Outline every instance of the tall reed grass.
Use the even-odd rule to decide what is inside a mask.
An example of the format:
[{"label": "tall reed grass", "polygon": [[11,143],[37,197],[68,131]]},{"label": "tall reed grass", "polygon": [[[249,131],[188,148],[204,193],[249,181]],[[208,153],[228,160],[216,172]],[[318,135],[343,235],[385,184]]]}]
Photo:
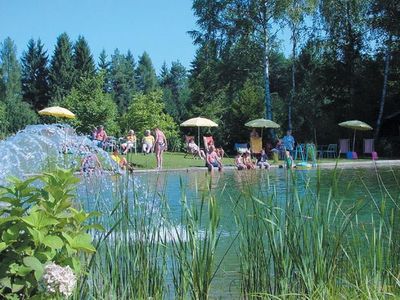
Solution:
[{"label": "tall reed grass", "polygon": [[[237,253],[237,267],[236,276],[239,286],[237,298],[254,299],[378,299],[397,298],[400,294],[400,266],[399,187],[395,171],[392,175],[397,183],[396,188],[390,192],[377,170],[376,181],[380,192],[379,197],[373,196],[362,177],[347,185],[342,184],[340,170],[334,170],[327,187],[322,184],[321,174],[317,174],[316,182],[305,180],[299,184],[299,173],[289,171],[282,201],[281,192],[271,187],[268,193],[255,189],[245,189],[231,196],[230,214],[235,225],[235,233],[228,238],[221,236],[220,211],[219,199],[212,189],[204,191],[200,199],[190,199],[182,182],[179,219],[173,218],[165,189],[154,192],[144,186],[137,186],[137,181],[122,176],[115,183],[110,208],[99,221],[109,230],[97,236],[97,253],[90,260],[87,276],[82,279],[75,299],[209,299],[213,294],[213,282],[223,263],[226,254],[233,256]],[[364,191],[349,205],[347,192],[355,189]],[[230,239],[228,243],[221,243],[222,238]],[[97,202],[103,201],[99,192]],[[226,298],[231,298],[226,287]]]}]

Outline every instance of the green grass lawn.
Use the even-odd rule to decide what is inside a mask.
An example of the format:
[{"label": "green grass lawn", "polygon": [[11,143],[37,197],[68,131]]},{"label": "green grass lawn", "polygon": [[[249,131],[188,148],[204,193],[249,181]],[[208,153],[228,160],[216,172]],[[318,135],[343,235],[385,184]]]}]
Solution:
[{"label": "green grass lawn", "polygon": [[[163,169],[180,169],[196,167],[205,167],[205,162],[199,158],[195,159],[190,155],[185,158],[185,154],[178,152],[165,152],[163,158],[164,156]],[[130,152],[127,157],[128,162],[132,163],[136,169],[156,169],[156,159],[155,154],[150,154],[144,155],[141,153],[135,154]],[[225,157],[223,160],[223,166],[234,166],[234,157]],[[326,163],[332,163],[336,162],[336,159],[322,159],[317,162],[321,164]],[[354,162],[354,160],[351,160],[340,158],[338,163],[349,163]],[[371,159],[359,159],[355,161],[371,161]],[[278,163],[283,165],[283,160]]]},{"label": "green grass lawn", "polygon": [[[199,158],[196,159],[189,155],[185,158],[184,153],[174,152],[165,152],[163,156],[163,169],[175,169],[197,167],[205,167],[205,162]],[[136,154],[132,153],[128,153],[127,158],[128,162],[133,163],[137,169],[152,169],[156,168],[156,159],[155,154],[149,154],[145,155],[141,153]],[[227,166],[230,165],[234,165],[234,158],[223,158],[223,164]]]}]

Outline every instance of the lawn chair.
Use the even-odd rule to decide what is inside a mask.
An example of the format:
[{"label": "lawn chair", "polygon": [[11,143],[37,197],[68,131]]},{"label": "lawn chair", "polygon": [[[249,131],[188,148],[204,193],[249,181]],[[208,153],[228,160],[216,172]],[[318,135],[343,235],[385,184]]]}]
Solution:
[{"label": "lawn chair", "polygon": [[262,138],[260,137],[251,137],[250,140],[250,149],[251,153],[253,156],[262,154],[261,153],[262,147]]},{"label": "lawn chair", "polygon": [[249,147],[248,149],[248,144],[246,143],[235,143],[234,146],[234,150],[237,152],[242,154],[248,151],[250,151]]},{"label": "lawn chair", "polygon": [[327,158],[336,158],[337,154],[337,144],[329,144],[327,150],[324,151],[324,155],[325,154]]},{"label": "lawn chair", "polygon": [[350,140],[348,139],[339,139],[339,155],[342,154],[347,155],[347,151],[348,153],[350,150]]},{"label": "lawn chair", "polygon": [[375,152],[374,145],[374,139],[364,139],[363,142],[363,153],[366,154],[371,154],[371,156],[373,160],[377,160],[378,158],[377,152]]},{"label": "lawn chair", "polygon": [[299,159],[301,159],[301,161],[304,161],[305,155],[306,154],[305,151],[305,145],[303,144],[297,144],[295,149],[294,152],[294,160],[297,160],[299,156]]},{"label": "lawn chair", "polygon": [[194,140],[194,136],[189,136],[185,135],[185,147],[186,154],[185,152],[184,158],[186,158],[188,156],[192,156],[194,158],[198,157],[198,154],[193,148],[189,147],[189,142],[192,140]]}]

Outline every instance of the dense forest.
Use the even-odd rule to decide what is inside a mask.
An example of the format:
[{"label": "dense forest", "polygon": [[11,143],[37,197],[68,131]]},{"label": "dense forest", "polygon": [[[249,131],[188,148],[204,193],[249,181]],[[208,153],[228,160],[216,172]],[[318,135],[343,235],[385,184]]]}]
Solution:
[{"label": "dense forest", "polygon": [[[7,38],[0,44],[0,129],[2,137],[16,132],[28,124],[55,121],[50,119],[40,120],[36,112],[49,105],[60,105],[71,109],[78,117],[72,122],[79,132],[88,133],[97,125],[104,124],[110,134],[124,134],[131,128],[140,133],[156,124],[163,128],[177,150],[182,139],[179,123],[188,118],[201,115],[217,122],[221,126],[212,130],[222,144],[231,149],[233,143],[246,141],[249,133],[244,123],[258,117],[265,117],[280,123],[282,130],[275,133],[280,137],[287,128],[292,128],[297,141],[313,141],[319,143],[329,143],[351,136],[351,131],[336,126],[340,122],[353,119],[363,120],[375,129],[364,134],[375,138],[379,150],[387,155],[397,155],[400,144],[400,1],[393,0],[193,0],[193,9],[198,29],[189,32],[197,49],[189,71],[177,60],[169,66],[164,64],[157,74],[147,53],[136,56],[130,52],[122,53],[117,49],[112,53],[103,52],[95,59],[85,38],[81,35],[75,42],[64,32],[57,39],[54,52],[50,55],[40,40],[29,40],[20,60],[16,54],[16,48],[12,38]],[[283,31],[290,34],[291,55],[284,55],[280,38]]]}]

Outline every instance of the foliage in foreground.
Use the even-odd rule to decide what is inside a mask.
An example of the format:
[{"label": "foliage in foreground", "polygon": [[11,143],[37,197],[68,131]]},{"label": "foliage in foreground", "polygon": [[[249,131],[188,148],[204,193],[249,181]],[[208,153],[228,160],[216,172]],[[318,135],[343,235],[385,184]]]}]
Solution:
[{"label": "foliage in foreground", "polygon": [[[40,288],[43,273],[51,262],[63,266],[69,266],[77,277],[82,274],[84,267],[79,257],[82,252],[91,253],[96,251],[91,242],[93,238],[86,232],[92,228],[100,228],[95,225],[87,225],[87,220],[96,214],[74,208],[74,191],[79,179],[73,176],[72,171],[58,170],[22,181],[15,178],[11,179],[10,186],[0,188],[0,298],[11,299],[22,299],[42,296],[48,299],[50,295]],[[56,273],[48,273],[46,278]]]},{"label": "foliage in foreground", "polygon": [[[398,233],[399,219],[398,194],[387,190],[378,172],[376,182],[382,192],[380,198],[373,197],[369,189],[360,187],[364,182],[361,177],[344,187],[339,171],[331,173],[328,185],[321,188],[321,178],[312,185],[307,181],[301,184],[294,174],[288,171],[287,184],[279,196],[273,186],[266,192],[263,186],[247,185],[245,181],[240,192],[236,190],[231,196],[232,204],[224,214],[237,221],[231,236],[221,235],[224,229],[219,226],[219,207],[224,200],[221,194],[229,191],[218,191],[219,196],[205,188],[199,198],[189,198],[181,184],[180,216],[176,217],[169,206],[162,187],[158,186],[155,193],[151,187],[142,188],[121,181],[116,186],[110,217],[101,221],[110,229],[99,244],[98,251],[93,257],[85,282],[81,283],[80,294],[75,298],[116,299],[172,298],[177,299],[209,299],[215,295],[214,278],[224,276],[221,262],[228,252],[237,251],[237,268],[229,290],[235,285],[237,298],[279,299],[380,299],[395,297],[400,293],[400,279],[399,259],[400,237]],[[353,202],[348,201],[348,197],[361,190],[366,191]],[[228,286],[223,286],[223,290],[228,296]],[[103,199],[96,199],[95,203],[100,203]]]}]

